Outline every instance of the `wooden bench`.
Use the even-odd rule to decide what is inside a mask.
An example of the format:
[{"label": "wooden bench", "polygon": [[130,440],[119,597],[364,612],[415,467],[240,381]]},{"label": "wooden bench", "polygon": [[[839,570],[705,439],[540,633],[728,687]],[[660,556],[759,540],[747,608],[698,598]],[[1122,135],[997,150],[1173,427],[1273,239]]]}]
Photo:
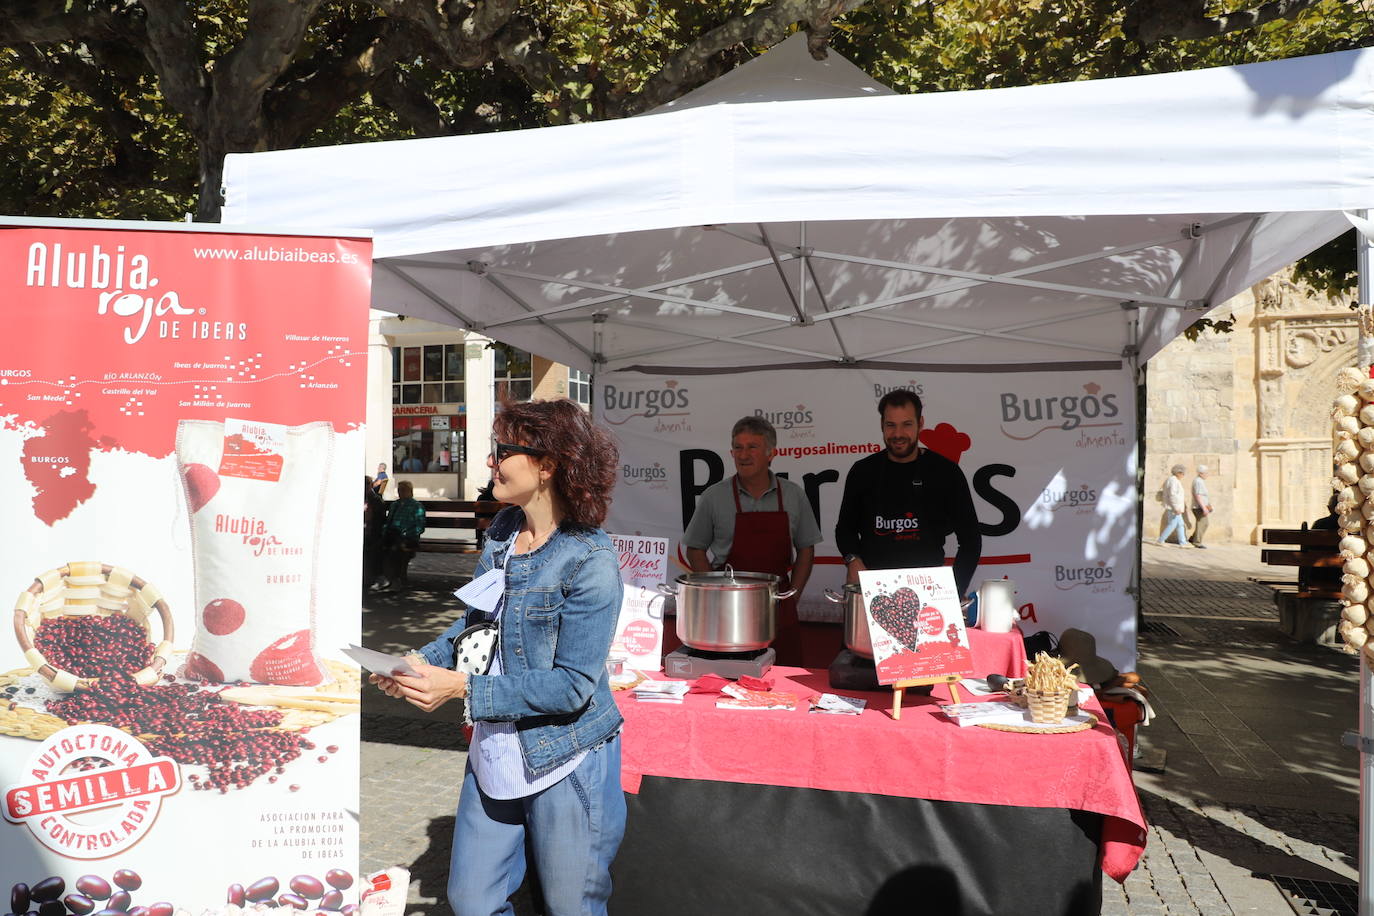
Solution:
[{"label": "wooden bench", "polygon": [[481,533],[485,531],[493,518],[506,504],[496,501],[481,501],[438,499],[419,500],[425,511],[427,532],[436,529],[457,530],[474,532],[472,537],[449,538],[421,537],[417,549],[422,552],[459,553],[471,553],[480,549]]},{"label": "wooden bench", "polygon": [[1341,532],[1335,530],[1309,529],[1305,523],[1301,529],[1262,529],[1261,536],[1264,544],[1295,545],[1300,549],[1264,549],[1261,553],[1262,562],[1274,566],[1297,567],[1298,571],[1296,597],[1307,598],[1336,599],[1340,597],[1339,586],[1314,581],[1313,570],[1339,570],[1344,563],[1337,550]]},{"label": "wooden bench", "polygon": [[1340,621],[1340,572],[1343,562],[1338,552],[1340,534],[1337,530],[1311,529],[1305,524],[1299,529],[1261,529],[1262,543],[1295,546],[1299,549],[1263,549],[1261,555],[1263,563],[1273,566],[1297,568],[1297,583],[1269,583],[1275,590],[1274,600],[1279,612],[1279,628],[1297,641],[1338,647],[1342,642],[1337,629]]}]

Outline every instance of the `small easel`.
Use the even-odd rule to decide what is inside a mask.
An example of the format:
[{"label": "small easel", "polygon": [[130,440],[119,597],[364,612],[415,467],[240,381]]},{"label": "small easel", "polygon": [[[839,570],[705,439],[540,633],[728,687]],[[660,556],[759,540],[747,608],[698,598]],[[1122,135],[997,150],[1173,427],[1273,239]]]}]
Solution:
[{"label": "small easel", "polygon": [[899,680],[891,684],[894,694],[892,716],[894,720],[899,720],[904,696],[905,688],[943,684],[948,684],[952,702],[957,703],[962,702],[956,685],[961,678],[959,674],[930,677]]}]

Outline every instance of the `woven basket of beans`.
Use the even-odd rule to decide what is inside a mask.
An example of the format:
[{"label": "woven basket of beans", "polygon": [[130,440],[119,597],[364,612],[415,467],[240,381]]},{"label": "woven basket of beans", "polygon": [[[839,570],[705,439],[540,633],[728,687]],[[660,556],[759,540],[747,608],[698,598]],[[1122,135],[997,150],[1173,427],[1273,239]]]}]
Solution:
[{"label": "woven basket of beans", "polygon": [[[157,682],[170,660],[174,638],[174,625],[168,604],[156,587],[129,571],[106,563],[77,561],[43,573],[16,599],[14,617],[15,635],[28,663],[56,689],[67,692],[92,688],[103,675],[126,674],[143,686]],[[160,641],[153,642],[154,617],[160,634]]]},{"label": "woven basket of beans", "polygon": [[1027,689],[1025,695],[1032,721],[1037,724],[1058,724],[1067,716],[1071,699],[1075,696],[1073,691],[1064,690],[1053,692],[1043,692]]}]

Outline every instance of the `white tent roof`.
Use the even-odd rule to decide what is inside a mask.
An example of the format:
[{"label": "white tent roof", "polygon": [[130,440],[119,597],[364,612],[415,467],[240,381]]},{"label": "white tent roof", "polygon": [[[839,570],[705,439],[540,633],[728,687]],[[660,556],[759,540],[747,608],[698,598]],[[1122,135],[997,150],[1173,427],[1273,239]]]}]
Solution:
[{"label": "white tent roof", "polygon": [[[225,223],[291,228],[357,226],[375,233],[375,307],[458,324],[573,365],[702,368],[835,363],[988,366],[1118,360],[1135,346],[1145,359],[1207,310],[1348,228],[1341,211],[1374,207],[1374,51],[1364,50],[1230,68],[1009,89],[911,96],[880,95],[837,60],[814,62],[795,39],[683,100],[693,106],[630,119],[482,135],[227,156]],[[773,104],[716,104],[781,99]]]}]

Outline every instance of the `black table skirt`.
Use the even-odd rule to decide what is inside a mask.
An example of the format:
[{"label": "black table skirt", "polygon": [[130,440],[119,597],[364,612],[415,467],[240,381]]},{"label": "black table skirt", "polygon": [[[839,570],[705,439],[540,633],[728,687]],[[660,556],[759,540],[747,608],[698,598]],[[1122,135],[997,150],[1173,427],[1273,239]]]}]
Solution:
[{"label": "black table skirt", "polygon": [[1099,914],[1103,876],[1097,860],[1102,816],[1081,811],[958,803],[875,795],[646,776],[638,794],[626,796],[629,808],[627,831],[613,869],[612,916],[918,916],[1031,916]]}]

